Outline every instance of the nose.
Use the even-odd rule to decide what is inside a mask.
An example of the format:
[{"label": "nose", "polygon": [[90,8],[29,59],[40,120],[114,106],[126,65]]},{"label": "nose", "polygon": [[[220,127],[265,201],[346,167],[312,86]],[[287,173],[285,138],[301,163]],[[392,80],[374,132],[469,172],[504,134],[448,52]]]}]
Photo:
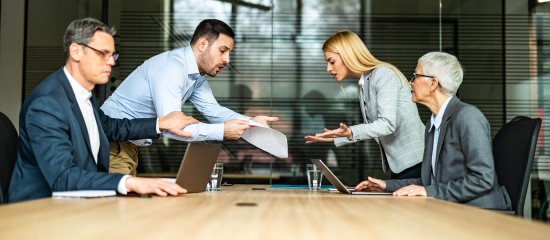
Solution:
[{"label": "nose", "polygon": [[332,68],[331,69],[330,64],[327,63],[327,67],[326,70],[327,72],[331,72]]},{"label": "nose", "polygon": [[224,63],[224,64],[228,64],[230,61],[230,56],[228,53],[225,58],[222,60]]}]

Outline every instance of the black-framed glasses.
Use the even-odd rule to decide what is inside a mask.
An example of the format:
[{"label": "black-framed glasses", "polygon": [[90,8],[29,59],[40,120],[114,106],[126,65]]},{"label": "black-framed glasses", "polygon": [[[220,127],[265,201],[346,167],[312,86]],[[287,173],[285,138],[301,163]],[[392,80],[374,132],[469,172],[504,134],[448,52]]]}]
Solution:
[{"label": "black-framed glasses", "polygon": [[425,75],[423,74],[413,73],[411,78],[409,79],[409,83],[413,83],[414,82],[416,78],[420,77],[435,78],[434,76]]},{"label": "black-framed glasses", "polygon": [[119,53],[115,52],[111,54],[111,53],[104,51],[102,51],[82,43],[79,43],[77,44],[88,48],[94,51],[101,57],[105,60],[107,60],[111,57],[113,57],[113,60],[116,62],[119,56]]}]

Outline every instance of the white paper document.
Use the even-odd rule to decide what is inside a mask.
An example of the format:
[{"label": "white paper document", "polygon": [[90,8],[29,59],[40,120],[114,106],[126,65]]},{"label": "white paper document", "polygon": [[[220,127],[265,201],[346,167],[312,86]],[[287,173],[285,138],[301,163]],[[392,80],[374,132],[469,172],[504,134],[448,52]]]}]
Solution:
[{"label": "white paper document", "polygon": [[257,127],[260,127],[269,128],[269,126],[266,126],[262,124],[257,122],[250,119],[248,121],[249,125]]},{"label": "white paper document", "polygon": [[245,130],[241,136],[245,140],[255,146],[279,158],[288,158],[288,145],[286,136],[282,133],[276,130],[263,125],[253,121],[249,120],[249,124],[256,127],[250,128]]},{"label": "white paper document", "polygon": [[103,197],[116,196],[116,191],[112,190],[81,190],[77,191],[71,191],[53,192],[52,195],[53,198],[96,198]]}]

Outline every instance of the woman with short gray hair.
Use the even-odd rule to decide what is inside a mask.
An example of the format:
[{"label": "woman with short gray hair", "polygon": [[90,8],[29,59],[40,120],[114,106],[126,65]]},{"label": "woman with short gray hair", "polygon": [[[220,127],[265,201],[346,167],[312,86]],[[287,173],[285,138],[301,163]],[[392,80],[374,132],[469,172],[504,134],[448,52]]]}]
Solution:
[{"label": "woman with short gray hair", "polygon": [[438,77],[441,89],[448,95],[455,95],[458,89],[462,82],[463,78],[463,70],[459,62],[455,56],[446,53],[440,52],[431,52],[422,56],[417,62],[423,66],[423,72],[427,75],[437,76]]},{"label": "woman with short gray hair", "polygon": [[396,196],[427,196],[489,209],[510,209],[510,198],[505,188],[498,185],[495,171],[489,123],[481,111],[476,107],[463,102],[454,95],[462,82],[463,74],[462,68],[455,56],[441,52],[431,52],[421,57],[418,61],[413,77],[409,80],[412,90],[413,101],[427,106],[432,113],[431,119],[426,123],[424,157],[422,164],[421,178],[402,180],[389,180],[385,181],[371,177],[356,186],[356,190],[371,191],[383,191],[392,192]]}]

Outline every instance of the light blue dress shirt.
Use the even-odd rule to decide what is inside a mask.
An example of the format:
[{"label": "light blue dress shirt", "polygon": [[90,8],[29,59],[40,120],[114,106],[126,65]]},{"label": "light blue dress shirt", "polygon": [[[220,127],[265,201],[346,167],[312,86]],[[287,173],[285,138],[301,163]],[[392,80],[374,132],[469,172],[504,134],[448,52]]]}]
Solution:
[{"label": "light blue dress shirt", "polygon": [[439,136],[441,123],[442,123],[442,119],[445,112],[447,106],[449,102],[452,98],[452,96],[450,96],[444,103],[441,107],[436,116],[435,117],[432,113],[431,118],[431,126],[429,130],[431,132],[434,128],[434,138],[432,154],[431,160],[432,166],[432,173],[434,177],[435,175],[436,159],[436,154]]},{"label": "light blue dress shirt", "polygon": [[[184,103],[189,100],[194,106],[211,124],[201,123],[186,126],[183,131],[194,134],[192,138],[186,138],[164,131],[164,136],[181,141],[223,140],[224,128],[224,122],[238,118],[250,118],[219,105],[213,95],[210,87],[204,76],[200,74],[197,63],[190,46],[159,54],[147,60],[129,75],[116,90],[106,101],[101,108],[105,114],[113,118],[126,118],[131,119],[164,116],[174,111],[181,111]],[[149,145],[152,140],[133,142],[138,145]]]}]

